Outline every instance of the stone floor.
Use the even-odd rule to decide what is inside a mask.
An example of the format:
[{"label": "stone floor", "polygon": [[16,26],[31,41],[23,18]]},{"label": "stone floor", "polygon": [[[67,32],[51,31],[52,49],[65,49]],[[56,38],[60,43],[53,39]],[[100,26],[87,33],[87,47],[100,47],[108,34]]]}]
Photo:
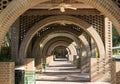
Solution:
[{"label": "stone floor", "polygon": [[89,74],[85,73],[87,74],[81,74],[79,69],[75,69],[77,68],[72,64],[71,63],[64,60],[60,61],[61,60],[58,60],[53,62],[49,65],[50,66],[45,69],[47,70],[42,72],[44,73],[40,74],[37,74],[36,80],[36,84],[109,84],[111,83],[97,82],[89,82]]}]

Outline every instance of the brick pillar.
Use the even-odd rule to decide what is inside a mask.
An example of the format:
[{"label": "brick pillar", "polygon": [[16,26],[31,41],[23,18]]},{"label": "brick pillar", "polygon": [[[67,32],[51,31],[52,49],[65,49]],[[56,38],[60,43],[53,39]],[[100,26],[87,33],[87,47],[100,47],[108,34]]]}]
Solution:
[{"label": "brick pillar", "polygon": [[53,55],[49,56],[46,56],[46,64],[49,65],[49,63],[53,62]]},{"label": "brick pillar", "polygon": [[104,78],[106,78],[106,77],[103,73],[104,69],[103,68],[103,60],[100,58],[91,58],[90,61],[90,81],[92,82],[101,81],[99,82],[104,82]]},{"label": "brick pillar", "polygon": [[96,81],[100,78],[101,77],[97,75],[99,75],[99,71],[97,63],[97,59],[95,58],[91,58],[90,61],[90,81],[93,81],[91,82]]},{"label": "brick pillar", "polygon": [[42,65],[41,67],[42,63],[42,59],[40,57],[36,57],[35,60],[35,66],[37,70],[38,70],[42,69]]},{"label": "brick pillar", "polygon": [[108,79],[106,80],[110,80],[111,78],[111,63],[112,49],[112,24],[110,20],[109,20],[106,16],[104,20],[105,22],[105,49],[106,53],[105,60],[105,74],[108,75]]},{"label": "brick pillar", "polygon": [[73,55],[71,53],[69,56],[69,60],[72,64],[73,62]]},{"label": "brick pillar", "polygon": [[112,62],[112,77],[111,84],[120,84],[120,62]]},{"label": "brick pillar", "polygon": [[[91,59],[91,74],[90,72],[91,77],[91,81],[110,81],[111,77],[111,63],[112,49],[112,25],[111,21],[107,18],[105,18],[104,21],[105,26],[104,27],[105,31],[104,29],[104,40],[105,50],[106,54],[105,52],[105,57],[103,58],[93,59],[95,60]],[[99,78],[97,79],[98,80],[94,79],[93,75],[94,75],[92,71],[94,71],[97,75],[95,76]],[[92,63],[93,62],[96,61],[96,63],[96,67],[92,65],[95,64],[95,63]],[[92,70],[93,66],[95,68],[97,68],[97,70]]]},{"label": "brick pillar", "polygon": [[18,55],[19,51],[18,53],[19,45],[19,25],[20,23],[18,18],[15,23],[12,25],[11,30],[11,51],[12,59],[16,60],[16,61],[18,65],[18,57],[19,59]]},{"label": "brick pillar", "polygon": [[25,70],[30,71],[34,71],[35,69],[35,63],[34,58],[26,58],[25,63],[25,67],[24,65]]},{"label": "brick pillar", "polygon": [[0,84],[14,84],[15,79],[14,72],[14,62],[0,62]]}]

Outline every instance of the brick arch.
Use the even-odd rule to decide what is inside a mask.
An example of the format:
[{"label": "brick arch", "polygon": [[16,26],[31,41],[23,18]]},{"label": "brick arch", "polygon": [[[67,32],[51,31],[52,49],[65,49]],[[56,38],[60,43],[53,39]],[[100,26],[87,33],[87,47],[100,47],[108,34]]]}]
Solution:
[{"label": "brick arch", "polygon": [[[39,56],[39,54],[41,52],[39,51],[38,47],[36,48],[32,49],[36,51],[32,53],[34,53],[34,55],[35,55],[37,60],[38,60],[38,58],[42,59],[41,58],[41,56]],[[55,41],[56,43],[56,40],[57,39],[52,39],[54,40],[48,41],[50,42],[46,45],[45,46],[51,45],[51,43],[54,44]],[[72,50],[75,50],[76,51],[73,44],[72,44],[68,47]],[[47,56],[49,54],[46,55],[43,53],[46,53],[44,52],[48,50],[48,47],[47,49],[42,51],[43,54],[45,55],[42,56]],[[72,40],[68,39],[70,40],[68,43],[68,40],[66,41],[67,40],[63,41],[70,44]],[[63,40],[65,39],[61,38],[56,37],[59,38],[57,40]],[[36,66],[41,64],[36,62],[35,64],[36,64]],[[38,55],[39,57],[36,56],[35,53],[36,54]],[[70,54],[75,54],[73,52]],[[38,52],[40,52],[39,53],[37,53],[35,52]],[[44,60],[45,62],[45,59]],[[52,41],[52,42],[51,42],[51,41]]]},{"label": "brick arch", "polygon": [[[58,34],[57,32],[51,35],[48,35],[52,38],[47,37],[49,38],[45,38],[47,39],[42,42],[44,45],[43,46],[47,44],[45,43],[49,43],[47,42],[53,38],[61,36],[69,38],[73,40],[74,43],[75,41],[75,45],[73,46],[78,46],[79,48],[80,44],[79,46],[80,42],[79,39],[73,35],[72,34],[59,32]],[[74,55],[77,55],[77,51],[76,54]],[[76,51],[76,49],[73,50]]]},{"label": "brick arch", "polygon": [[[38,38],[35,43],[32,50],[32,57],[39,57],[40,53],[38,55],[38,53],[41,49],[40,50],[40,46],[37,45],[41,45],[40,44],[43,40],[44,39],[48,38],[47,37],[46,35],[46,38],[41,38],[43,39]],[[67,40],[67,42],[72,42],[72,39],[69,38],[69,40],[66,36]],[[60,38],[58,37],[54,37],[58,39],[57,40],[63,40],[61,36]],[[46,45],[51,44],[51,42],[50,40],[45,46],[46,48],[46,46],[49,47]],[[52,41],[53,41],[57,39],[52,39]]]},{"label": "brick arch", "polygon": [[[88,53],[87,52],[88,59],[91,57],[90,48],[89,44],[86,38],[82,35],[81,36],[80,34],[79,39],[82,43],[82,44],[85,48]],[[48,47],[44,50],[43,51],[43,55],[45,50],[47,52],[48,50],[48,54],[50,54],[50,51],[51,53],[54,48],[55,47],[61,45],[62,45],[64,44],[59,42],[59,44],[55,45],[53,42],[51,46],[51,44],[48,45],[50,45],[49,49]],[[70,45],[68,43],[68,45],[66,47]],[[72,44],[70,44],[74,46],[73,47],[75,46]],[[76,54],[74,55],[77,55],[77,51]],[[74,48],[73,50],[75,50]],[[56,43],[57,43],[57,42],[56,41]],[[52,47],[52,45],[53,45],[53,46]],[[47,51],[46,50],[47,48]]]},{"label": "brick arch", "polygon": [[[56,33],[63,33],[61,32],[66,33],[70,34],[70,32],[73,36],[70,35],[70,37],[73,41],[75,41],[75,39],[71,38],[71,37],[75,36],[76,38],[78,37],[74,34],[72,34],[76,32],[71,32],[67,30],[55,30],[51,32],[47,34],[45,34],[47,35],[42,38],[43,39],[39,38],[38,37],[37,41],[36,41],[34,46],[33,49],[32,53],[34,54],[32,54],[34,57],[35,53],[37,53],[36,49],[38,49],[38,47],[39,43],[43,42],[41,41],[47,38],[48,37],[50,37],[48,36]],[[79,43],[79,39],[80,38],[76,39],[76,41],[77,45],[79,45],[78,41]]]},{"label": "brick arch", "polygon": [[[40,43],[40,39],[37,40],[34,47],[33,47],[33,52],[32,53],[34,54],[38,52],[39,46],[38,45],[41,43],[43,47],[41,48],[41,52],[44,52],[42,51],[47,42],[50,40],[56,37],[62,36],[61,37],[66,37],[72,39],[76,43],[77,46],[79,46],[79,43],[80,43],[79,39],[73,35],[68,33],[64,33],[64,32],[54,32],[54,33],[51,33],[42,39]],[[23,52],[20,52],[20,53],[23,53]],[[21,47],[23,47],[21,46]],[[37,48],[35,49],[35,48]],[[37,50],[36,49],[37,49]],[[24,50],[23,51],[24,51]]]},{"label": "brick arch", "polygon": [[[35,55],[35,53],[37,53],[39,48],[38,48],[39,46],[38,45],[39,45],[39,43],[45,44],[43,46],[46,45],[46,43],[47,41],[44,43],[44,41],[43,41],[44,39],[48,39],[48,42],[50,39],[55,38],[57,34],[58,35],[58,34],[68,38],[67,37],[71,39],[77,43],[78,46],[80,46],[79,43],[82,43],[83,46],[85,46],[86,51],[88,52],[87,54],[88,54],[88,57],[90,57],[91,56],[91,53],[90,53],[90,47],[89,44],[86,38],[84,37],[84,35],[76,36],[70,32],[67,31],[59,31],[59,32],[55,31],[54,33],[51,33],[44,37],[42,41],[40,38],[36,41],[35,45],[34,44],[33,51],[32,52],[33,55]],[[75,37],[73,37],[74,35]],[[76,38],[76,41],[75,38]],[[68,33],[66,34],[66,33]],[[52,36],[54,36],[52,37]],[[51,37],[49,38],[49,37]],[[52,35],[52,36],[51,35]],[[79,41],[80,41],[80,42]],[[79,42],[79,43],[78,43]],[[21,53],[22,53],[22,52]]]},{"label": "brick arch", "polygon": [[[21,0],[23,1],[19,0],[13,0],[0,14],[0,47],[1,45],[3,40],[6,34],[10,27],[20,15],[24,13],[25,11],[34,6],[40,3],[47,1],[50,1],[48,0]],[[118,31],[119,33],[120,31],[120,12],[118,6],[113,3],[112,0],[76,0],[84,3],[85,3],[91,6],[92,6],[98,10],[103,14],[109,18],[113,23],[116,27],[116,28]]]},{"label": "brick arch", "polygon": [[[71,58],[71,61],[73,61],[73,57],[74,57],[74,55],[77,55],[77,52],[76,49],[73,43],[67,43],[65,41],[56,41],[56,42],[53,42],[53,44],[49,47],[49,49],[48,49],[48,53],[51,53],[55,49],[55,47],[57,47],[57,46],[61,46],[61,45],[66,46],[67,50],[69,52],[69,58]],[[47,55],[44,55],[46,57]],[[44,51],[43,52],[44,52]],[[70,52],[69,51],[70,51]],[[43,53],[44,54],[44,53]],[[48,56],[49,56],[49,55]],[[70,60],[69,60],[70,61]]]},{"label": "brick arch", "polygon": [[[84,21],[74,17],[70,16],[52,16],[50,17],[49,17],[39,22],[34,26],[30,29],[23,40],[22,45],[21,43],[22,48],[21,46],[19,55],[20,57],[24,56],[24,57],[20,59],[23,60],[25,56],[27,49],[28,45],[35,34],[39,31],[40,31],[40,29],[44,28],[44,27],[49,25],[51,24],[63,22],[67,24],[73,24],[81,28],[89,34],[94,40],[95,41],[98,48],[99,54],[100,57],[104,57],[105,55],[105,51],[103,43],[100,37],[93,27],[91,27],[93,26]],[[24,47],[25,46],[27,47]],[[21,53],[22,52],[24,53]]]},{"label": "brick arch", "polygon": [[[45,59],[43,60],[46,60],[45,63],[46,61],[47,63],[47,59],[46,58],[50,56],[53,56],[52,52],[53,52],[55,48],[59,46],[63,46],[66,47],[67,52],[71,54],[68,55],[70,56],[68,57],[73,59],[73,56],[77,54],[77,52],[73,52],[77,50],[76,49],[74,45],[72,44],[67,43],[69,42],[61,41],[55,41],[57,42],[53,42],[51,46],[47,49],[46,53],[49,53],[45,55],[44,53],[45,58],[44,56]],[[71,61],[73,61],[72,59]]]},{"label": "brick arch", "polygon": [[67,50],[69,52],[70,51],[72,54],[72,50],[76,50],[75,49],[74,45],[70,45],[70,46],[69,48],[69,43],[68,43],[64,41],[58,41],[56,42],[55,42],[50,46],[46,52],[48,53],[46,54],[51,54],[54,49],[59,46],[64,46],[68,48],[69,50],[69,51]]}]

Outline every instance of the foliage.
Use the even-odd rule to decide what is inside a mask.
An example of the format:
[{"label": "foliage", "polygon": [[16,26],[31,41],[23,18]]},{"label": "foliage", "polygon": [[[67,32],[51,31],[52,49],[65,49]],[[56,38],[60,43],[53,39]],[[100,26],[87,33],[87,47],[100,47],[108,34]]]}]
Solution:
[{"label": "foliage", "polygon": [[11,51],[9,47],[2,47],[0,54],[0,62],[12,62],[13,60],[11,58]]},{"label": "foliage", "polygon": [[120,46],[120,36],[115,28],[115,26],[113,24],[112,31],[112,36],[113,46]]}]

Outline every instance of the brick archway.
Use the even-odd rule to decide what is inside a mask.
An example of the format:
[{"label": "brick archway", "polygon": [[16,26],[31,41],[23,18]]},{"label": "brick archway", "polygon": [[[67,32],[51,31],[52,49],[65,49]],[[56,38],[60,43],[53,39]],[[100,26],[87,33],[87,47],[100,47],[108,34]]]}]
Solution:
[{"label": "brick archway", "polygon": [[[41,53],[43,49],[47,42],[52,39],[56,37],[63,36],[71,39],[74,40],[77,45],[79,45],[79,39],[78,39],[72,35],[65,33],[55,32],[51,34],[46,36],[47,37],[43,38],[44,39],[40,41],[42,42],[38,42],[41,40],[39,39],[37,40],[33,48],[33,52],[32,50],[33,56],[35,53],[36,55],[39,50],[39,46],[37,46],[41,43],[43,47],[41,49]],[[24,54],[24,58],[25,56],[27,54]],[[22,53],[24,52],[19,52]],[[22,46],[21,45],[21,47],[22,47]],[[24,51],[24,50],[23,49],[23,51]]]},{"label": "brick archway", "polygon": [[[37,40],[33,48],[32,54],[33,53],[34,54],[38,52],[39,46],[38,46],[41,42],[42,46],[44,47],[48,41],[56,37],[63,36],[71,39],[75,42],[78,47],[80,42],[78,38],[73,35],[72,35],[68,33],[59,32],[55,32],[50,34],[49,34],[41,40],[41,41],[40,43],[40,39]],[[44,49],[42,48],[41,48],[42,50]],[[21,51],[20,53],[22,53]],[[21,45],[21,47],[22,47],[22,46]]]},{"label": "brick archway", "polygon": [[[52,45],[47,49],[47,51],[45,51],[45,53],[47,53],[47,54],[44,54],[45,57],[44,57],[46,61],[45,62],[48,63],[48,61],[50,62],[50,60],[47,60],[47,57],[49,59],[49,58],[52,58],[53,55],[55,57],[53,53],[54,52],[54,50],[56,47],[63,46],[66,47],[66,50],[67,50],[69,57],[69,61],[73,62],[73,57],[74,55],[77,55],[76,48],[75,48],[74,44],[70,44],[68,42],[65,42],[65,41],[55,41],[55,42],[52,42]],[[43,52],[44,53],[44,51]],[[55,60],[55,58],[54,59]],[[52,60],[51,61],[52,61]]]},{"label": "brick archway", "polygon": [[[38,49],[35,48],[35,52],[33,52],[35,57],[36,56],[36,54],[39,56],[35,58],[38,60],[38,58],[40,59],[42,59],[44,55],[44,58],[47,56],[50,56],[50,52],[52,50],[53,46],[52,46],[54,44],[55,47],[56,39],[54,39],[48,42],[47,45],[45,45],[45,47],[46,49],[45,50],[43,49],[43,51],[42,51],[43,54],[42,54],[42,56],[41,55],[39,55],[41,51]],[[57,41],[57,43],[59,42],[59,44],[56,45],[56,46],[59,46],[59,45],[64,45],[64,46],[69,47],[70,50],[76,51],[75,47],[74,47],[74,44],[70,44],[71,43],[71,40],[69,38],[70,42],[67,41],[66,40],[61,43],[60,43],[60,41]],[[40,65],[41,63],[39,62],[39,63],[36,61],[36,63],[35,62],[36,66]],[[76,52],[70,52],[71,54],[70,55],[76,54]],[[56,40],[63,40],[63,38],[60,38]],[[36,53],[36,52],[39,52],[39,53]],[[56,38],[58,38],[57,36]],[[48,47],[50,45],[50,47]],[[47,52],[49,52],[48,54]],[[65,42],[63,43],[63,42]],[[45,59],[44,60],[45,61]],[[69,45],[70,44],[70,45]],[[37,47],[38,48],[38,47]],[[47,48],[46,47],[47,47]],[[49,48],[49,49],[48,48]],[[34,49],[33,49],[34,50]]]},{"label": "brick archway", "polygon": [[[81,53],[77,54],[78,53],[69,55],[73,57],[73,55],[76,55],[80,56],[81,63],[80,64],[88,63],[89,64],[89,61],[92,56],[91,53],[89,44],[87,40],[84,36],[85,35],[80,35],[79,37],[78,35],[80,42],[81,40],[81,44],[84,46],[81,48],[80,47]],[[52,56],[50,54],[52,51],[56,46],[63,45],[61,42],[57,43],[57,41],[55,45],[52,40],[52,44],[48,44],[51,46],[47,47],[46,48],[47,44],[46,44],[45,49],[43,49],[43,50],[42,53],[43,51],[43,56]],[[85,67],[82,65],[81,67],[81,71],[82,71],[86,72],[84,71],[89,72],[90,66],[88,65],[87,67],[89,68],[86,70],[82,67]],[[82,51],[83,49],[82,48],[84,47],[86,52],[87,52],[86,56],[82,56]],[[71,49],[73,53],[75,50],[70,48],[70,51]],[[46,54],[48,50],[48,54],[45,55],[45,52]],[[65,34],[63,33],[62,33],[63,35]],[[71,46],[70,44],[69,48]],[[49,38],[44,38],[47,39]],[[33,50],[35,50],[34,48]],[[54,36],[55,36],[55,35],[54,34]],[[49,42],[48,41],[48,43],[49,43]],[[34,54],[35,54],[35,53],[34,52]]]},{"label": "brick archway", "polygon": [[[93,27],[91,27],[93,26],[84,21],[71,16],[53,16],[49,17],[39,22],[37,23],[39,24],[37,24],[31,28],[31,31],[30,29],[23,40],[22,44],[20,45],[22,46],[24,46],[20,48],[20,52],[19,55],[20,57],[24,56],[24,57],[20,59],[22,60],[26,57],[25,56],[27,49],[28,45],[35,34],[39,31],[41,30],[39,29],[45,28],[43,27],[47,26],[51,24],[58,23],[64,22],[62,23],[69,24],[73,24],[81,28],[85,31],[93,38],[96,43],[98,48],[99,54],[100,57],[104,57],[105,55],[105,51],[103,43],[100,37]],[[25,46],[27,47],[24,47]],[[21,53],[22,52],[24,53]]]},{"label": "brick archway", "polygon": [[71,53],[72,53],[72,50],[75,50],[75,47],[72,45],[69,46],[69,43],[62,41],[57,41],[59,42],[54,42],[48,49],[46,52],[48,53],[46,54],[51,54],[54,49],[59,46],[64,46],[68,48],[70,50],[66,50]]},{"label": "brick archway", "polygon": [[[48,36],[50,35],[58,33],[66,33],[70,34],[70,32],[73,36],[69,35],[70,38],[74,36],[76,37],[77,38],[77,36],[75,31],[70,31],[68,28],[64,30],[60,29],[64,27],[60,27],[58,31],[58,29],[51,31],[47,34],[45,34],[42,38],[38,38],[35,43],[33,49],[32,53],[34,53],[32,55],[34,56],[36,52],[37,54],[37,51],[36,51],[38,48],[38,46],[42,41],[43,40],[50,37]],[[76,38],[76,42],[78,46],[79,45],[78,41],[79,43],[79,37],[77,42],[77,40]],[[75,42],[75,39],[73,39],[74,40]],[[63,34],[63,35],[64,35],[65,34]]]},{"label": "brick archway", "polygon": [[[55,42],[49,47],[47,51],[48,55],[48,56],[53,52],[55,48],[59,46],[63,46],[66,47],[67,53],[68,51],[69,58],[71,58],[71,62],[74,60],[72,60],[74,55],[77,55],[76,49],[74,45],[75,44],[70,44],[64,41],[57,41]],[[47,56],[46,54],[45,56]],[[70,60],[69,59],[69,61],[70,61]]]},{"label": "brick archway", "polygon": [[[21,0],[23,1],[19,0],[13,0],[0,14],[0,23],[1,21],[0,26],[0,47],[1,45],[3,40],[6,34],[10,27],[20,15],[24,13],[25,11],[34,6],[40,3],[47,1],[50,1],[48,0]],[[91,6],[92,6],[98,10],[103,14],[109,18],[113,23],[116,27],[119,32],[120,28],[120,12],[118,6],[113,3],[112,0],[76,0],[84,3],[85,3]]]},{"label": "brick archway", "polygon": [[[67,37],[73,40],[77,43],[78,46],[80,46],[79,43],[82,43],[83,46],[85,46],[85,49],[86,49],[89,58],[92,55],[90,54],[90,47],[88,42],[87,39],[84,37],[84,35],[81,35],[79,36],[78,37],[71,33],[66,31],[60,31],[58,32],[57,31],[53,33],[48,34],[47,36],[44,37],[42,41],[40,38],[36,42],[33,48],[32,54],[35,55],[35,53],[37,53],[39,48],[38,48],[39,46],[38,45],[41,43],[43,46],[46,45],[47,41],[43,41],[44,39],[47,40],[48,39],[48,42],[50,39],[55,38],[57,36],[61,34],[61,36]],[[75,36],[74,38],[73,36]],[[79,42],[79,40],[81,41]],[[43,44],[45,44],[43,45]],[[75,38],[76,38],[76,39]],[[78,42],[79,42],[79,43]],[[21,53],[22,53],[22,52]]]}]

